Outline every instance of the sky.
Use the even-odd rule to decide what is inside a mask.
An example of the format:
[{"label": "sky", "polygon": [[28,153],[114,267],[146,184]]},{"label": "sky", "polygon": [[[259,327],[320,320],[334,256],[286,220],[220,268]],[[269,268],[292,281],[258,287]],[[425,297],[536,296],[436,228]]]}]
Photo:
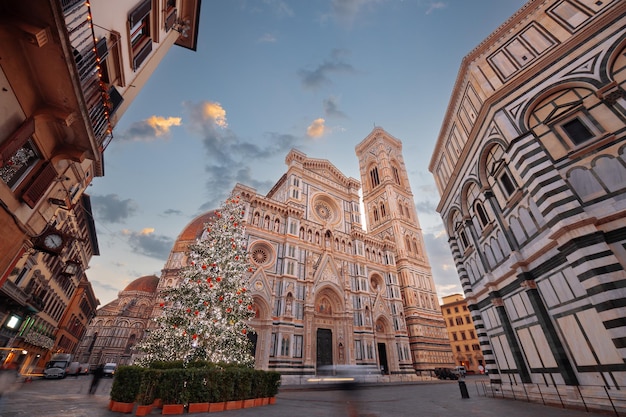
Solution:
[{"label": "sky", "polygon": [[100,253],[91,260],[87,275],[102,306],[110,302],[134,279],[153,273],[159,277],[178,234],[198,215],[218,207],[238,182],[266,194],[286,171],[285,156],[294,147],[312,158],[327,159],[347,176],[361,180],[355,148],[377,125],[403,143],[403,154],[439,298],[462,291],[437,206],[440,198],[428,167],[462,59],[526,3],[522,0],[313,0],[227,0],[202,2],[197,52],[174,45],[115,128],[112,141],[105,151],[105,177],[96,178],[87,191],[92,200]]}]

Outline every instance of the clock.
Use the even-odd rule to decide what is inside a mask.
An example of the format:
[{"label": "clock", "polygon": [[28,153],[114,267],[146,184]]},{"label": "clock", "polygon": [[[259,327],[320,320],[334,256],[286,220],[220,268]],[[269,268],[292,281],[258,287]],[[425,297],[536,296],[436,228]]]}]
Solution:
[{"label": "clock", "polygon": [[50,233],[45,236],[43,240],[43,244],[46,249],[53,250],[57,250],[61,248],[63,244],[63,239],[61,235],[57,233]]},{"label": "clock", "polygon": [[67,236],[52,227],[50,227],[37,238],[34,244],[35,248],[53,255],[58,255],[66,244]]}]

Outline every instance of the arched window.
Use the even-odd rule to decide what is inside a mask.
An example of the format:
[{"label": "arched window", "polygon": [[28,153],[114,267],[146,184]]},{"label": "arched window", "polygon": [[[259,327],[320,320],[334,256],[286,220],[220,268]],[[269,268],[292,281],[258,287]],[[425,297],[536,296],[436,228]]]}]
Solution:
[{"label": "arched window", "polygon": [[402,203],[399,203],[398,205],[401,218],[402,217],[404,217],[404,209]]},{"label": "arched window", "polygon": [[411,240],[410,239],[408,235],[406,236],[405,237],[405,244],[408,251],[408,252],[412,252]]},{"label": "arched window", "polygon": [[398,168],[394,165],[392,168],[394,179],[396,183],[396,184],[400,185],[401,183],[400,179],[399,172]]},{"label": "arched window", "polygon": [[380,185],[380,181],[377,167],[373,167],[370,171],[370,179],[372,188],[376,187],[376,186]]},{"label": "arched window", "polygon": [[479,219],[483,227],[487,226],[488,222],[489,224],[489,219],[485,210],[483,206],[479,201],[475,205],[475,209]]},{"label": "arched window", "polygon": [[373,212],[374,221],[377,222],[379,219],[378,209],[374,207]]},{"label": "arched window", "polygon": [[382,201],[380,205],[381,212],[381,216],[384,217],[386,216],[386,210],[385,205]]}]

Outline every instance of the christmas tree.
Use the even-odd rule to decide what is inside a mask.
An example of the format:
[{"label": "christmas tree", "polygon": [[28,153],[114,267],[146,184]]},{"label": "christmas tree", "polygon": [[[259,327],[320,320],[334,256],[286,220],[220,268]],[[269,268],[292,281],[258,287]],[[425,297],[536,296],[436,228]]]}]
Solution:
[{"label": "christmas tree", "polygon": [[185,363],[197,360],[253,365],[255,359],[250,355],[251,345],[246,333],[252,331],[247,322],[254,315],[252,297],[246,288],[246,279],[251,270],[248,262],[245,237],[245,229],[242,223],[244,212],[238,196],[230,196],[215,213],[213,221],[205,225],[205,230],[201,238],[189,247],[188,266],[180,270],[180,285],[163,291],[162,314],[156,319],[157,325],[137,347],[144,355],[138,362],[144,366],[154,361],[166,361],[181,360]]}]

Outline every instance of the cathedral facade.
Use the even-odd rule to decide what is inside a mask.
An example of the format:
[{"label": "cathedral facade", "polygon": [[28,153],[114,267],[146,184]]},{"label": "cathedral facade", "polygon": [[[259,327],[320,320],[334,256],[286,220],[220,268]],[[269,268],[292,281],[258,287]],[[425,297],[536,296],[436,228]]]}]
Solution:
[{"label": "cathedral facade", "polygon": [[[310,158],[300,151],[291,150],[286,157],[287,171],[265,196],[254,189],[238,183],[233,190],[245,206],[247,244],[252,270],[248,285],[253,296],[256,315],[251,323],[256,332],[251,336],[257,368],[279,371],[285,378],[305,378],[316,374],[324,367],[336,365],[368,365],[377,367],[385,375],[405,376],[428,375],[433,368],[453,366],[452,352],[441,313],[403,158],[401,142],[380,128],[376,128],[356,148],[362,180],[347,177],[327,160]],[[206,224],[211,222],[214,212],[208,212],[191,221],[178,237],[162,273],[155,296],[153,316],[159,314],[158,290],[178,285],[180,269],[187,265],[187,247],[201,237]],[[361,213],[361,202],[365,208],[365,214]]]},{"label": "cathedral facade", "polygon": [[[294,149],[286,157],[287,171],[266,195],[259,194],[255,189],[239,184],[233,189],[246,206],[248,249],[253,270],[249,284],[255,302],[256,316],[253,320],[256,367],[296,376],[314,375],[321,366],[346,364],[372,365],[389,375],[429,373],[433,368],[452,365],[453,360],[430,269],[402,155],[402,143],[378,127],[356,147],[362,181],[347,177],[327,160],[310,158]],[[200,237],[206,223],[210,222],[213,211],[193,220],[178,237],[161,277],[160,288],[177,285],[179,269],[185,265],[187,247]],[[365,218],[361,214],[359,190],[362,190]],[[364,220],[368,231],[361,226]]]}]

